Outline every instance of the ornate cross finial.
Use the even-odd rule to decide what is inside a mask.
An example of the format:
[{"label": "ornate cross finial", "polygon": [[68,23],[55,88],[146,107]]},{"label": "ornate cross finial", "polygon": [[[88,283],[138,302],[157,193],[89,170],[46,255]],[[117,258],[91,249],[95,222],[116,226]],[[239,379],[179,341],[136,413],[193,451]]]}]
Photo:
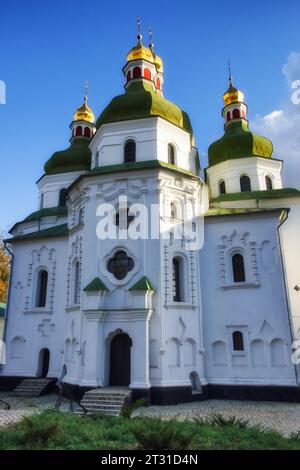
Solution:
[{"label": "ornate cross finial", "polygon": [[148,27],[149,37],[149,48],[152,50],[154,46],[152,39],[152,31],[150,26]]},{"label": "ornate cross finial", "polygon": [[87,102],[88,100],[88,81],[85,81],[84,86],[84,101]]},{"label": "ornate cross finial", "polygon": [[230,59],[228,59],[228,65],[229,77],[229,81],[232,86],[233,78],[231,74],[231,68]]},{"label": "ornate cross finial", "polygon": [[137,38],[139,42],[140,45],[141,43],[142,37],[141,30],[141,26],[140,17],[137,17],[137,32],[138,30]]}]

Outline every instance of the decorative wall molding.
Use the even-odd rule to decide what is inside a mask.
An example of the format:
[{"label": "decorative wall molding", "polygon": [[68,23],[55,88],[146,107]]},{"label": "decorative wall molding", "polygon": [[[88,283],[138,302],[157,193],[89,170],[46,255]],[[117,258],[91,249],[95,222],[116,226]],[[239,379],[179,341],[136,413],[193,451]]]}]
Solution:
[{"label": "decorative wall molding", "polygon": [[[28,267],[27,276],[27,281],[26,285],[30,294],[25,297],[25,302],[24,313],[29,313],[32,311],[46,311],[52,312],[53,308],[55,288],[56,267],[55,252],[55,248],[48,249],[46,245],[42,245],[40,249],[36,249],[31,252],[31,262]],[[37,277],[37,272],[41,269],[46,269],[48,273],[47,302],[47,306],[43,309],[35,307],[35,301]]]}]

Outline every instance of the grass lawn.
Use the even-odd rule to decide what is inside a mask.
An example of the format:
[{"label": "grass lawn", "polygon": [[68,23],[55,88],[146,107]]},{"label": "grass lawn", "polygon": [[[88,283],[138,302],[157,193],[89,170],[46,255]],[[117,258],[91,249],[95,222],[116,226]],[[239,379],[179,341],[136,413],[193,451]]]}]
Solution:
[{"label": "grass lawn", "polygon": [[18,423],[7,428],[0,428],[0,450],[25,449],[82,449],[86,450],[143,449],[188,449],[192,450],[207,449],[282,449],[290,450],[300,448],[300,435],[295,435],[288,439],[275,432],[264,432],[256,428],[250,427],[245,423],[231,419],[226,420],[217,417],[208,424],[200,420],[182,422],[174,421],[161,421],[160,419],[142,418],[129,419],[124,417],[114,417],[97,415],[91,416],[79,416],[50,410],[24,419]]}]

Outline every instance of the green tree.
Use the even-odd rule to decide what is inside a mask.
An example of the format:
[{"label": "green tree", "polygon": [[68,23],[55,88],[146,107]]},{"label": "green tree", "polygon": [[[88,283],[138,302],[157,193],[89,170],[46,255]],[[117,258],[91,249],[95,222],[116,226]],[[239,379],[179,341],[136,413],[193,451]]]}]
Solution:
[{"label": "green tree", "polygon": [[4,247],[3,240],[3,239],[0,235],[0,302],[2,302],[6,303],[7,294],[8,286],[9,274],[10,262],[10,258],[7,252]]}]

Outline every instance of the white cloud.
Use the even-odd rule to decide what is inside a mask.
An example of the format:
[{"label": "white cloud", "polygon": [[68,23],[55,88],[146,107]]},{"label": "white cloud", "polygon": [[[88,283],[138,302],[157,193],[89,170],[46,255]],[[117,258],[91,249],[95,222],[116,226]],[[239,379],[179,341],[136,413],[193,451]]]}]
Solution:
[{"label": "white cloud", "polygon": [[284,160],[283,181],[285,186],[300,188],[300,104],[293,104],[292,100],[292,96],[295,91],[293,87],[293,82],[300,79],[300,53],[296,52],[291,52],[288,57],[285,65],[283,66],[282,71],[286,77],[289,88],[289,96],[287,100],[283,102],[281,106],[270,113],[264,116],[257,115],[251,123],[251,128],[258,133],[264,135],[272,140],[274,147],[273,157]]}]

